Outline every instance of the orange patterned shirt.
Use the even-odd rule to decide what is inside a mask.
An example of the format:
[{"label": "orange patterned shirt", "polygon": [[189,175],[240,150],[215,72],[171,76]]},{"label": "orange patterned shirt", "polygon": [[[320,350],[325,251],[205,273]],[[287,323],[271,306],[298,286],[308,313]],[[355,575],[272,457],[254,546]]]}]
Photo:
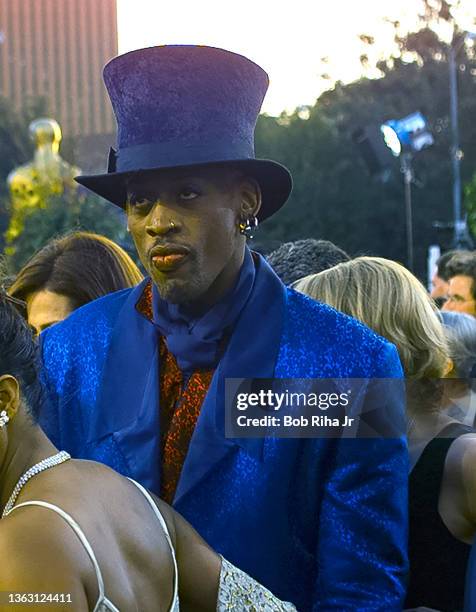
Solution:
[{"label": "orange patterned shirt", "polygon": [[[160,416],[161,438],[161,496],[167,503],[172,503],[185,459],[201,408],[213,376],[214,370],[201,370],[193,373],[184,386],[184,378],[174,356],[168,351],[165,337],[160,336]],[[152,305],[152,282],[146,285],[142,296],[137,305],[139,312],[151,320],[153,316]]]}]

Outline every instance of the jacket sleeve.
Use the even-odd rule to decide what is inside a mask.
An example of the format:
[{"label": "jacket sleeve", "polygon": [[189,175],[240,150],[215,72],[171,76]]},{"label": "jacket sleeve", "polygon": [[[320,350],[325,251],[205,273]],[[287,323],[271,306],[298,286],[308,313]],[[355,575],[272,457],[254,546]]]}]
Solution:
[{"label": "jacket sleeve", "polygon": [[50,330],[47,329],[40,334],[41,381],[42,387],[42,401],[39,413],[39,423],[45,433],[55,445],[59,448],[61,444],[59,422],[59,406],[60,400],[55,382],[55,371],[52,347],[49,341],[49,336]]},{"label": "jacket sleeve", "polygon": [[319,526],[318,575],[313,610],[332,611],[356,610],[360,612],[375,611],[401,611],[405,597],[407,568],[408,492],[408,458],[406,438],[402,433],[405,404],[402,384],[396,385],[384,380],[401,376],[401,369],[395,348],[386,342],[381,349],[375,374],[378,379],[381,405],[399,419],[394,436],[373,437],[337,440],[334,458],[325,487]]}]

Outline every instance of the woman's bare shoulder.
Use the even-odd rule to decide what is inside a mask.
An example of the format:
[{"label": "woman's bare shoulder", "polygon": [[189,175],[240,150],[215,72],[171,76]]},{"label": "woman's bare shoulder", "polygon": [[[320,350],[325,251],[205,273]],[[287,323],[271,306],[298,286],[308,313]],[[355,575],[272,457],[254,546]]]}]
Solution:
[{"label": "woman's bare shoulder", "polygon": [[462,463],[462,475],[469,500],[473,502],[474,506],[473,505],[474,512],[473,517],[476,522],[476,432],[474,433],[466,434],[457,439],[456,442],[461,447]]},{"label": "woman's bare shoulder", "polygon": [[447,454],[446,461],[446,467],[451,469],[451,471],[460,472],[465,469],[471,464],[475,467],[476,455],[476,432],[471,432],[460,436],[452,442]]},{"label": "woman's bare shoulder", "polygon": [[[74,594],[76,601],[86,602],[85,593],[78,569],[77,548],[64,544],[69,535],[60,521],[55,520],[41,508],[26,507],[16,509],[7,518],[0,520],[0,559],[8,559],[8,563],[2,563],[2,591],[9,591],[59,593],[64,592]],[[78,609],[82,609],[78,604]]]},{"label": "woman's bare shoulder", "polygon": [[464,533],[460,538],[470,542],[476,533],[476,432],[465,434],[459,437],[451,444],[446,458],[445,467],[445,475],[444,480],[448,488],[452,490],[454,498],[460,500],[459,509],[465,526]]}]

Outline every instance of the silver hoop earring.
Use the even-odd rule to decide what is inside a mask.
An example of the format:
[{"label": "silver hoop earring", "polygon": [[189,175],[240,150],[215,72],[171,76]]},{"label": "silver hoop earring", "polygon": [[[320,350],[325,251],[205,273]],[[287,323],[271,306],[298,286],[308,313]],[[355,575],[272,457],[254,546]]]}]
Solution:
[{"label": "silver hoop earring", "polygon": [[4,410],[0,412],[0,428],[4,427],[9,421],[10,419],[5,410]]},{"label": "silver hoop earring", "polygon": [[252,239],[254,232],[258,226],[258,220],[254,214],[239,222],[239,230],[240,234],[244,235],[248,239]]}]

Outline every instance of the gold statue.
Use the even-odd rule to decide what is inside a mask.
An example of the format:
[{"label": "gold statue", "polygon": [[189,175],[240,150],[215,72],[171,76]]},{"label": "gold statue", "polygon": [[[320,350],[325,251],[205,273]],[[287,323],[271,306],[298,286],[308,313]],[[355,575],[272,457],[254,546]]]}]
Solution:
[{"label": "gold statue", "polygon": [[39,118],[30,123],[29,128],[30,137],[35,142],[35,153],[32,161],[13,170],[7,177],[7,182],[10,194],[11,208],[11,214],[10,223],[5,235],[7,245],[11,245],[21,233],[24,227],[26,218],[35,210],[39,208],[46,208],[50,196],[60,195],[68,190],[73,191],[77,189],[77,183],[72,179],[81,172],[79,168],[71,165],[61,158],[59,154],[59,148],[62,137],[61,128],[56,120],[48,118]]}]

